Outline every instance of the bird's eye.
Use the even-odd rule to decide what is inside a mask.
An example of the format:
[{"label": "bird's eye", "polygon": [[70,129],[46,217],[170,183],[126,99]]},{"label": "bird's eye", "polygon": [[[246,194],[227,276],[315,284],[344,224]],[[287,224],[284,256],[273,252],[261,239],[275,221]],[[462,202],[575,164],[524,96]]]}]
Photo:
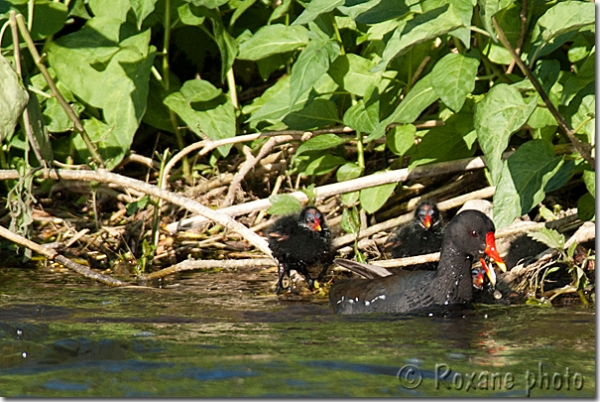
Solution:
[{"label": "bird's eye", "polygon": [[471,237],[475,238],[478,237],[478,233],[474,230],[471,230],[473,231],[469,231],[471,232],[469,233]]}]

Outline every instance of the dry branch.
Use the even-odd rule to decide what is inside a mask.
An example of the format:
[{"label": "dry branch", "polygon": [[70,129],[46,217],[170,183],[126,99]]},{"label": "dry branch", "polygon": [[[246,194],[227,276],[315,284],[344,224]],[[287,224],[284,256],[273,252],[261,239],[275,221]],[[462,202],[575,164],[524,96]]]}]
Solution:
[{"label": "dry branch", "polygon": [[128,284],[119,280],[96,272],[83,265],[77,263],[61,255],[55,250],[51,248],[45,247],[8,230],[2,226],[0,226],[0,236],[14,243],[27,248],[45,257],[50,260],[53,260],[74,271],[85,277],[110,286],[123,286]]},{"label": "dry branch", "polygon": [[[219,211],[215,211],[195,201],[188,198],[159,188],[153,185],[134,179],[114,174],[102,169],[95,171],[82,171],[58,170],[54,169],[47,172],[40,172],[40,176],[56,180],[69,180],[92,181],[117,184],[125,188],[131,188],[152,196],[157,197],[187,209],[192,212],[201,215],[207,219],[215,222],[239,234],[249,242],[268,256],[272,256],[267,242],[244,225],[234,220],[229,216]],[[19,173],[15,170],[0,170],[0,180],[15,179],[19,179]]]},{"label": "dry branch", "polygon": [[137,280],[142,283],[151,280],[161,278],[174,273],[192,270],[216,268],[226,268],[233,269],[242,268],[271,267],[276,266],[273,260],[264,258],[258,258],[256,259],[232,260],[187,260],[161,270],[145,275],[139,276],[141,277]]}]

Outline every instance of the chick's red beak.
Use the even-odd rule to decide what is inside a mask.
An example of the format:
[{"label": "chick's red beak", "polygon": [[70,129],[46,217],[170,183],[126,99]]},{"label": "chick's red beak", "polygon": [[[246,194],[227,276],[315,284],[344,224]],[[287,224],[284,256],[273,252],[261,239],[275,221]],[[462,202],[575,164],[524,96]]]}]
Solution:
[{"label": "chick's red beak", "polygon": [[[496,263],[500,267],[503,272],[506,272],[506,264],[500,256],[496,248],[495,241],[495,237],[493,232],[489,232],[486,236],[486,247],[484,251],[486,255],[487,254],[491,261]],[[494,269],[486,264],[485,259],[481,257],[480,261],[492,285],[496,285],[496,275]]]},{"label": "chick's red beak", "polygon": [[432,225],[432,218],[430,214],[426,214],[423,220],[423,224],[426,229],[429,229]]},{"label": "chick's red beak", "polygon": [[320,232],[322,229],[320,222],[321,221],[317,218],[315,218],[313,225],[313,229],[316,231]]}]

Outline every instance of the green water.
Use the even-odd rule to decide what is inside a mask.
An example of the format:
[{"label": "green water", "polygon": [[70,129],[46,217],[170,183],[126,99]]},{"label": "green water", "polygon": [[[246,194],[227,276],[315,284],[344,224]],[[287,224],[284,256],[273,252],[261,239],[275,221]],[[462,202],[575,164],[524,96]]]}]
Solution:
[{"label": "green water", "polygon": [[0,271],[0,396],[16,397],[105,396],[109,397],[242,396],[310,396],[329,397],[414,396],[595,396],[595,310],[582,308],[540,308],[528,306],[479,306],[474,310],[429,316],[373,315],[342,317],[331,315],[324,298],[285,301],[265,292],[275,275],[264,271],[195,273],[169,279],[166,289],[111,289],[68,274],[12,269]]}]

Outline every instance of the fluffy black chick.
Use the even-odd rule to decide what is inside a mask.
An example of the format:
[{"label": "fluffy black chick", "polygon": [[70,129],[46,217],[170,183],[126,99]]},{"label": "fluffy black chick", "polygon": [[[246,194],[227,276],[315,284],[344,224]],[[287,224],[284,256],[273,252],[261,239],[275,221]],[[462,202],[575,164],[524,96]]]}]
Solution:
[{"label": "fluffy black chick", "polygon": [[[309,287],[312,291],[314,279],[320,280],[325,274],[333,261],[333,255],[331,241],[331,234],[326,224],[323,214],[316,207],[306,207],[298,214],[284,216],[275,221],[265,232],[273,255],[278,260],[278,271],[279,277],[275,293],[280,293],[283,288],[283,278],[285,274],[290,275],[290,271],[294,270],[304,276]],[[288,289],[293,292],[291,280]]]},{"label": "fluffy black chick", "polygon": [[[422,201],[416,207],[413,219],[398,228],[395,232],[391,234],[384,246],[384,250],[390,253],[393,258],[401,258],[437,252],[441,250],[442,241],[444,236],[444,223],[436,204],[430,201]],[[435,270],[438,265],[435,263],[424,263],[412,268]]]}]

